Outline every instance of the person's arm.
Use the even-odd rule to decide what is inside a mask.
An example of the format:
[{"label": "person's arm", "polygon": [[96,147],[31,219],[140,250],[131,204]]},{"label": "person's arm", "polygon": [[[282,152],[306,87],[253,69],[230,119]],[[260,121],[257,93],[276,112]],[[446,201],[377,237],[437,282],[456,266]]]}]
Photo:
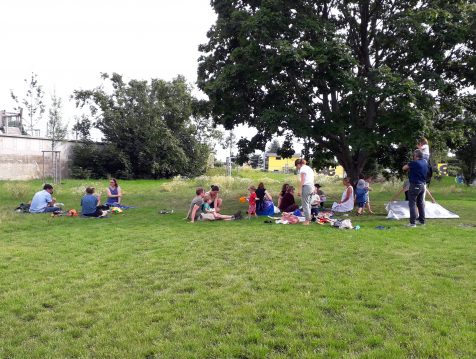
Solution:
[{"label": "person's arm", "polygon": [[426,188],[426,192],[430,197],[432,199],[432,203],[436,203],[436,201],[434,197],[432,195],[430,191]]},{"label": "person's arm", "polygon": [[305,173],[301,173],[299,178],[298,191],[297,195],[300,196],[301,196],[302,190],[303,185],[305,181]]},{"label": "person's arm", "polygon": [[218,208],[218,199],[219,195],[217,192],[214,200],[214,208]]},{"label": "person's arm", "polygon": [[199,206],[195,204],[192,209],[191,212],[190,216],[191,222],[192,223],[194,223],[196,214],[199,208]]},{"label": "person's arm", "polygon": [[123,195],[122,194],[120,187],[118,187],[118,193],[117,195],[113,195],[108,187],[107,191],[107,196],[110,198],[119,198]]},{"label": "person's arm", "polygon": [[400,196],[403,191],[404,193],[404,188],[402,187],[392,198],[390,201],[394,201]]},{"label": "person's arm", "polygon": [[267,190],[266,192],[265,190],[265,198],[270,201],[272,201],[272,197]]},{"label": "person's arm", "polygon": [[100,205],[100,195],[97,195],[96,198],[97,199],[96,203],[97,201],[96,206],[98,206]]},{"label": "person's arm", "polygon": [[343,203],[349,200],[351,195],[351,191],[352,191],[350,186],[349,186],[346,191],[346,196],[343,200],[339,202],[339,204]]},{"label": "person's arm", "polygon": [[117,199],[117,203],[120,204],[122,196],[122,192],[121,187],[118,187],[117,190],[118,190]]},{"label": "person's arm", "polygon": [[47,206],[49,207],[53,207],[56,202],[55,198],[54,198],[50,195],[46,198]]},{"label": "person's arm", "polygon": [[410,169],[409,164],[405,164],[407,165],[404,165],[402,169],[404,170],[402,171],[408,171]]}]

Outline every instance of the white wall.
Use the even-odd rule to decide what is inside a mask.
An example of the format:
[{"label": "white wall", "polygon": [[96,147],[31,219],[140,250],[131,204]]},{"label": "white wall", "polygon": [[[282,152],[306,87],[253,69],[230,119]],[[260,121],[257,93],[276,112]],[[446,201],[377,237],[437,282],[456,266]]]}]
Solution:
[{"label": "white wall", "polygon": [[[51,154],[45,154],[45,163],[43,163],[43,156],[42,151],[46,150],[51,150],[51,140],[43,138],[36,138],[24,136],[18,136],[0,135],[0,180],[18,180],[39,179],[43,178],[43,164],[45,167],[45,172],[47,176],[51,177]],[[75,141],[66,141],[56,146],[56,150],[61,151],[61,169],[62,177],[68,177],[69,173],[68,163],[70,158],[70,154],[71,148]]]}]

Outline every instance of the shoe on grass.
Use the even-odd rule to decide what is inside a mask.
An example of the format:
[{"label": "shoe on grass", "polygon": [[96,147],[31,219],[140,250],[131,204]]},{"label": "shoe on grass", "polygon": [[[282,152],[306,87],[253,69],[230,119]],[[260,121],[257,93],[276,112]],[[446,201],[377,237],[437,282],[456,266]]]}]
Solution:
[{"label": "shoe on grass", "polygon": [[425,223],[423,222],[417,222],[416,224],[419,226],[425,226]]},{"label": "shoe on grass", "polygon": [[405,226],[411,228],[416,228],[417,227],[416,224],[409,223]]}]

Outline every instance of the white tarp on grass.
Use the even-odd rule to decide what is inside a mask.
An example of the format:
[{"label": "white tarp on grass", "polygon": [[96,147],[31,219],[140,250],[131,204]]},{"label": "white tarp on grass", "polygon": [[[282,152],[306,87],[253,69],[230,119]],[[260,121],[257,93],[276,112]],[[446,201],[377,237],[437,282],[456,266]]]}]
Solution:
[{"label": "white tarp on grass", "polygon": [[[402,219],[410,217],[409,207],[407,201],[395,201],[387,204],[386,209],[388,213],[387,219]],[[425,202],[425,217],[433,219],[439,218],[437,219],[459,218],[458,215],[447,210],[437,203]]]}]

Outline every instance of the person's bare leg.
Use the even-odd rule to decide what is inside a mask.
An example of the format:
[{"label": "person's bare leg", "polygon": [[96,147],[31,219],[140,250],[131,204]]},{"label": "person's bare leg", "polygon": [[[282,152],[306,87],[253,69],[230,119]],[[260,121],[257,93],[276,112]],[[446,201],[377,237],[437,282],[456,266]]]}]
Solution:
[{"label": "person's bare leg", "polygon": [[215,209],[215,212],[220,212],[222,208],[222,199],[220,198],[218,198],[217,203],[217,205]]},{"label": "person's bare leg", "polygon": [[374,214],[375,213],[371,210],[370,203],[371,202],[367,202],[366,207],[368,210],[370,214]]},{"label": "person's bare leg", "polygon": [[216,219],[227,220],[232,220],[233,218],[233,216],[229,215],[224,215],[217,213],[215,213],[215,217]]}]

